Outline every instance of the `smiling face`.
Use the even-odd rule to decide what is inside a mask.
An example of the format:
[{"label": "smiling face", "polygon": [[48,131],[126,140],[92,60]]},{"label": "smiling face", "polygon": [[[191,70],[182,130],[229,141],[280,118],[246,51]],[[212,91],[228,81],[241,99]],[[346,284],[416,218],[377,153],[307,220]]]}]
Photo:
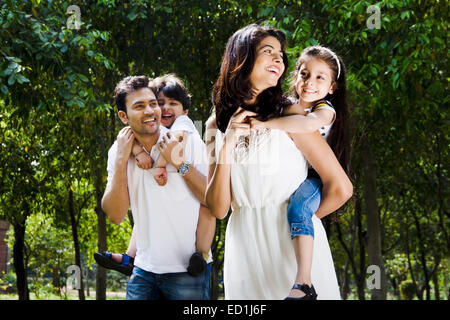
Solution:
[{"label": "smiling face", "polygon": [[181,102],[177,100],[168,97],[164,95],[163,91],[160,91],[157,98],[158,104],[161,109],[162,114],[161,115],[161,124],[169,129],[171,127],[177,117],[188,113],[188,110],[183,110],[183,106]]},{"label": "smiling face", "polygon": [[335,84],[333,80],[333,72],[327,63],[319,58],[309,57],[305,61],[300,67],[297,78],[296,91],[299,96],[301,101],[311,103],[324,98],[329,94],[332,94],[335,88]]},{"label": "smiling face", "polygon": [[253,89],[257,91],[258,93],[270,87],[276,86],[285,69],[285,66],[283,60],[283,52],[279,40],[272,36],[268,36],[263,38],[256,48],[256,56],[253,68],[250,75],[250,81]]},{"label": "smiling face", "polygon": [[139,135],[152,135],[159,132],[159,127],[161,119],[161,110],[157,102],[155,95],[152,90],[147,87],[144,87],[132,92],[128,93],[125,99],[126,108],[127,112],[119,111],[119,116],[123,123],[130,126],[133,131],[134,132]]}]

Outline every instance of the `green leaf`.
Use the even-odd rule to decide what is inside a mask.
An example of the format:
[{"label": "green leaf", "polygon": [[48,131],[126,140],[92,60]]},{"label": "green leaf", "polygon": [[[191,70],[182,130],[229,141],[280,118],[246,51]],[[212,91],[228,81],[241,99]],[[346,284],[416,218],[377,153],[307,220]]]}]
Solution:
[{"label": "green leaf", "polygon": [[131,21],[135,20],[137,17],[137,16],[136,12],[133,11],[131,12],[127,15],[127,18]]},{"label": "green leaf", "polygon": [[29,82],[29,79],[24,76],[20,74],[18,74],[16,75],[17,81],[20,85],[21,84],[25,82]]},{"label": "green leaf", "polygon": [[8,81],[8,85],[10,86],[14,84],[15,82],[15,75],[17,74],[13,73],[9,76]]},{"label": "green leaf", "polygon": [[8,94],[8,87],[6,85],[2,85],[0,88],[0,89],[5,95]]},{"label": "green leaf", "polygon": [[396,88],[398,87],[398,82],[400,75],[398,72],[397,74],[395,74],[393,81],[393,87]]},{"label": "green leaf", "polygon": [[85,76],[82,74],[78,74],[78,78],[84,82],[89,82],[89,79]]}]

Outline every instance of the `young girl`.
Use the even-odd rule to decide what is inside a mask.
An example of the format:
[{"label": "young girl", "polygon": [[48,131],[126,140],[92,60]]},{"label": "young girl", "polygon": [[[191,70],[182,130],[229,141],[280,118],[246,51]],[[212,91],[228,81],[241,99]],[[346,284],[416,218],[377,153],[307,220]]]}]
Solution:
[{"label": "young girl", "polygon": [[[162,110],[161,124],[170,129],[170,133],[176,140],[181,141],[185,151],[186,141],[190,135],[198,133],[193,122],[187,115],[190,104],[190,97],[183,83],[179,78],[172,74],[167,74],[153,80],[150,85],[158,99],[158,103]],[[199,211],[199,217],[196,235],[197,239],[196,244],[196,251],[190,259],[187,271],[194,276],[198,275],[205,270],[211,245],[215,231],[215,218],[210,213],[208,208],[201,204]],[[160,154],[156,146],[151,150],[146,150],[135,140],[132,150],[132,154],[135,158],[140,169],[151,169],[156,181],[160,186],[164,186],[167,182],[167,173],[166,169],[167,161]],[[104,267],[116,270],[127,275],[131,275],[136,249],[135,229],[133,228],[132,236],[130,240],[127,252],[123,254],[106,253],[95,253],[94,256],[97,262]],[[183,171],[190,168],[180,168],[180,174],[185,175]]]},{"label": "young girl", "polygon": [[[250,119],[252,128],[257,129],[265,128],[278,129],[293,133],[309,133],[319,130],[321,134],[329,143],[345,172],[348,173],[349,140],[348,135],[348,109],[346,99],[346,91],[345,68],[341,59],[330,49],[320,46],[312,46],[304,49],[297,63],[291,85],[291,91],[298,100],[292,105],[284,110],[283,116],[264,122],[259,121],[254,118]],[[294,286],[286,300],[315,300],[317,295],[311,282],[311,272],[314,232],[312,217],[320,205],[322,183],[316,172],[311,167],[308,172],[308,177],[299,187],[291,197],[287,212],[289,225],[297,260],[297,273]]]}]

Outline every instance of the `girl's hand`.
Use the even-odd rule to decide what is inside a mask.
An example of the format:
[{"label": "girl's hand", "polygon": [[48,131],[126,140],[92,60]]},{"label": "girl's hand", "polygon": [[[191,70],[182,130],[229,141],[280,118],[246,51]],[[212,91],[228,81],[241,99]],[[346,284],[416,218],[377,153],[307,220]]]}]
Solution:
[{"label": "girl's hand", "polygon": [[229,121],[228,126],[225,132],[225,143],[230,146],[234,148],[240,136],[248,136],[250,133],[250,126],[249,119],[257,115],[256,113],[242,109],[240,106],[232,116]]},{"label": "girl's hand", "polygon": [[268,123],[270,121],[265,122],[255,119],[257,118],[251,117],[253,118],[249,118],[250,126],[251,129],[254,130],[259,130],[267,128],[269,128]]}]

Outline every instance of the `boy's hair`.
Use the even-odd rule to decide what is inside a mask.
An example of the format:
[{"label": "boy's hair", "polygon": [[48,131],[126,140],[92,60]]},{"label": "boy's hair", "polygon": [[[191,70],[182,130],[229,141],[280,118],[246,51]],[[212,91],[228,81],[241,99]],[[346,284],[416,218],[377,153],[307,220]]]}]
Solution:
[{"label": "boy's hair", "polygon": [[318,45],[305,48],[302,52],[298,60],[294,71],[292,75],[290,90],[291,94],[298,99],[299,95],[296,91],[296,87],[298,74],[301,67],[308,57],[318,58],[328,64],[333,73],[333,77],[332,81],[335,83],[336,87],[333,94],[329,94],[323,99],[330,101],[336,112],[336,118],[331,129],[328,139],[330,145],[345,172],[348,174],[350,162],[349,118],[349,114],[346,93],[346,68],[341,58],[328,48]]},{"label": "boy's hair", "polygon": [[156,96],[161,92],[167,97],[179,101],[182,105],[184,110],[190,109],[191,103],[191,96],[185,86],[182,80],[174,74],[170,73],[156,78],[150,82],[149,87],[152,89]]},{"label": "boy's hair", "polygon": [[149,81],[150,79],[146,76],[142,75],[140,76],[128,76],[121,80],[116,86],[114,92],[114,97],[115,101],[118,111],[122,111],[127,112],[126,107],[126,102],[125,104],[127,94],[131,93],[138,90],[142,88],[149,87]]}]

